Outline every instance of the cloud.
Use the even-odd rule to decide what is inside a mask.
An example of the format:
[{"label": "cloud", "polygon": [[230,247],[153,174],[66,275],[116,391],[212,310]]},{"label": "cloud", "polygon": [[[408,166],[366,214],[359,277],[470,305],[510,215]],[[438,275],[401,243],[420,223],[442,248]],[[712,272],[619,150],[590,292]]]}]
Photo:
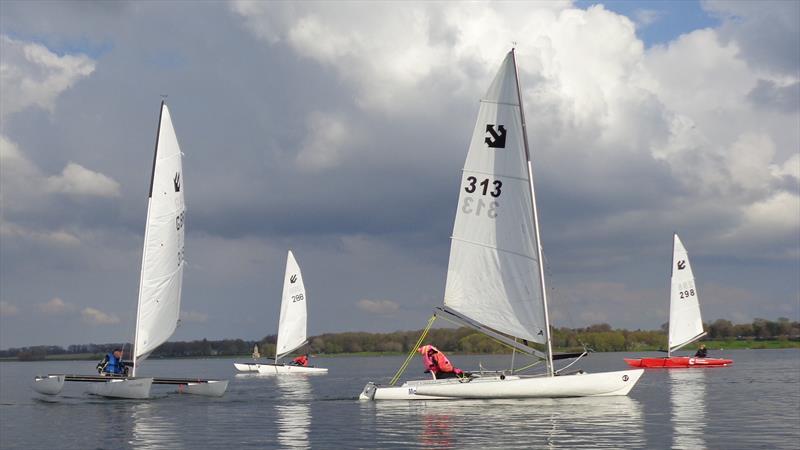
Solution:
[{"label": "cloud", "polygon": [[637,26],[643,28],[648,26],[656,22],[662,18],[664,14],[663,11],[654,10],[650,9],[638,9],[634,11],[634,16]]},{"label": "cloud", "polygon": [[357,130],[348,129],[347,125],[338,115],[315,112],[309,118],[307,128],[307,135],[295,160],[297,167],[302,170],[317,171],[332,168],[340,164],[347,155],[347,151],[354,145],[358,135]]},{"label": "cloud", "polygon": [[51,176],[46,179],[46,191],[81,196],[114,197],[120,197],[119,187],[119,183],[107,176],[97,172],[92,171],[76,163],[70,162],[62,171],[61,175]]},{"label": "cloud", "polygon": [[17,315],[19,312],[19,308],[12,304],[4,300],[0,301],[0,317],[11,317]]},{"label": "cloud", "polygon": [[393,301],[387,300],[376,300],[362,299],[357,302],[357,307],[362,310],[373,314],[386,315],[391,314],[399,310],[399,304]]},{"label": "cloud", "polygon": [[206,323],[208,320],[209,316],[208,314],[194,311],[180,311],[180,320],[183,322]]},{"label": "cloud", "polygon": [[7,239],[23,239],[41,243],[63,247],[74,247],[81,243],[80,238],[73,233],[63,230],[35,230],[23,227],[0,219],[0,237]]},{"label": "cloud", "polygon": [[0,50],[3,56],[0,66],[0,85],[2,85],[3,99],[0,109],[4,118],[30,106],[35,106],[53,112],[55,105],[55,99],[79,80],[88,76],[95,70],[95,61],[84,55],[70,55],[58,56],[42,45],[13,39],[5,35],[0,35]]},{"label": "cloud", "polygon": [[105,325],[116,324],[120,322],[120,320],[116,315],[107,313],[91,307],[87,307],[82,310],[81,314],[85,322],[97,325]]},{"label": "cloud", "polygon": [[45,303],[41,303],[37,305],[37,309],[41,312],[45,314],[52,315],[56,315],[61,314],[66,312],[70,312],[75,310],[75,305],[64,301],[60,298],[56,297]]}]

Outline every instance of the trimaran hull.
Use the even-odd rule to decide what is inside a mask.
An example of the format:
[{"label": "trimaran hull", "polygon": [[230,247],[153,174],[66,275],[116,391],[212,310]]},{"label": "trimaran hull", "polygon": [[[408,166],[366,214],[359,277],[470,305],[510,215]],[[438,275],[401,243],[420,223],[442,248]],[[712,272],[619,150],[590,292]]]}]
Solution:
[{"label": "trimaran hull", "polygon": [[642,369],[589,374],[584,373],[550,377],[546,376],[528,377],[511,376],[503,377],[498,376],[475,378],[468,381],[456,379],[412,381],[398,387],[385,387],[369,383],[360,396],[360,400],[428,400],[451,399],[499,399],[532,398],[586,397],[597,396],[626,396],[644,372]]},{"label": "trimaran hull", "polygon": [[60,393],[66,381],[88,383],[88,390],[90,394],[111,398],[142,399],[149,398],[152,384],[175,386],[180,393],[217,397],[224,394],[228,385],[228,380],[213,380],[194,378],[129,377],[110,377],[98,375],[74,375],[54,374],[56,375],[39,376],[35,378],[32,386],[34,390],[42,394],[51,395],[56,395]]}]

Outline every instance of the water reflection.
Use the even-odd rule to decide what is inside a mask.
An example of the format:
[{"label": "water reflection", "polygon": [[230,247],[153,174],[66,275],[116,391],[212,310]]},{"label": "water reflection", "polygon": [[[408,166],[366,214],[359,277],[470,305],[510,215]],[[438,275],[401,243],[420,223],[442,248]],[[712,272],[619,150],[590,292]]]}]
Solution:
[{"label": "water reflection", "polygon": [[311,386],[306,375],[279,375],[274,377],[281,395],[280,399],[275,405],[278,428],[278,440],[281,448],[310,448],[309,437],[309,428],[311,421],[310,401],[312,397]]},{"label": "water reflection", "polygon": [[706,410],[705,369],[673,369],[669,371],[671,401],[672,405],[673,445],[673,449],[699,449],[706,448],[706,443],[704,437],[704,431],[706,419]]},{"label": "water reflection", "polygon": [[[412,446],[447,448],[477,446],[486,447],[488,442],[503,448],[628,448],[645,446],[642,409],[638,401],[627,397],[599,397],[594,398],[510,400],[475,400],[408,402],[364,402],[363,408],[374,409],[375,418],[374,427],[381,441]],[[408,417],[416,417],[416,426],[397,427],[398,423],[408,423]]]},{"label": "water reflection", "polygon": [[175,423],[174,419],[158,413],[160,411],[154,405],[153,400],[149,400],[131,405],[131,414],[133,421],[133,430],[131,443],[134,448],[166,448],[179,449],[184,448],[181,437]]}]

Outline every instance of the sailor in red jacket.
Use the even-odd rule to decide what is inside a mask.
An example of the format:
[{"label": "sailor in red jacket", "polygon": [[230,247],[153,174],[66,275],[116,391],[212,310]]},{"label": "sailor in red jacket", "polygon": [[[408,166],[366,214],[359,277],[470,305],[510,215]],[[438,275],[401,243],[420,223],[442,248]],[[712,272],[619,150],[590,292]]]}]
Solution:
[{"label": "sailor in red jacket", "polygon": [[453,366],[446,356],[435,347],[431,345],[424,345],[417,350],[422,355],[423,363],[428,371],[431,372],[436,379],[451,378],[463,375],[463,371]]},{"label": "sailor in red jacket", "polygon": [[304,366],[308,366],[308,354],[304,354],[297,357],[292,360],[291,365],[301,366],[306,367]]}]

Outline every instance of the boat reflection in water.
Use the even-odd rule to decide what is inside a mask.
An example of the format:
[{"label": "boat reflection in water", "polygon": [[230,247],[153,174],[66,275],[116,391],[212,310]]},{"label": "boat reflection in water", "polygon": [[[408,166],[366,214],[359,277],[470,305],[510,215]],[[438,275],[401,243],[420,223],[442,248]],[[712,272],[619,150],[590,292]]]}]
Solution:
[{"label": "boat reflection in water", "polygon": [[309,428],[311,421],[310,401],[312,397],[311,386],[306,375],[295,374],[273,376],[281,394],[280,400],[275,405],[277,419],[279,448],[310,448],[309,436]]},{"label": "boat reflection in water", "polygon": [[[560,448],[629,448],[646,446],[641,406],[638,401],[626,396],[550,399],[500,400],[445,400],[414,402],[370,402],[361,406],[375,411],[375,422],[368,425],[389,442],[406,443],[417,442],[420,446],[449,448],[457,443],[459,447],[484,446],[490,441],[503,448],[528,448],[537,447]],[[396,427],[398,423],[403,423],[415,415],[420,422],[415,426]]]},{"label": "boat reflection in water", "polygon": [[173,418],[159,413],[159,409],[150,401],[129,405],[133,422],[132,430],[132,434],[130,442],[133,448],[165,448],[178,449],[185,448]]},{"label": "boat reflection in water", "polygon": [[704,431],[706,419],[706,408],[705,369],[673,369],[668,371],[670,383],[670,394],[672,406],[673,443],[672,448],[677,449],[699,449],[706,448],[706,443],[704,437]]}]

